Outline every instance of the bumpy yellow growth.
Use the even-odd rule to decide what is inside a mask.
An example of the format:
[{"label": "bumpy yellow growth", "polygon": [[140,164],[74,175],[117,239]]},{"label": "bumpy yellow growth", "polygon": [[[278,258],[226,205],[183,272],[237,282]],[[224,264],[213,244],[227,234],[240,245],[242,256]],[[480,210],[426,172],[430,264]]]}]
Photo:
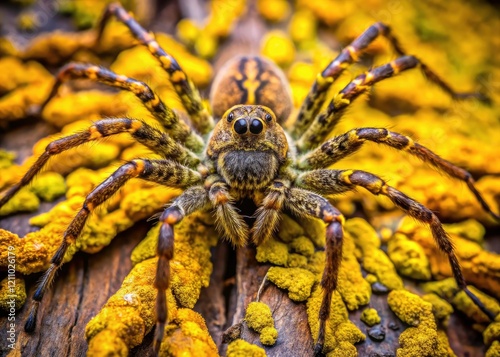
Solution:
[{"label": "bumpy yellow growth", "polygon": [[298,268],[292,268],[270,267],[267,273],[267,278],[280,288],[288,290],[288,294],[289,298],[295,301],[305,301],[311,294],[312,287],[316,281],[315,275],[306,269]]},{"label": "bumpy yellow growth", "polygon": [[411,326],[401,333],[399,340],[400,348],[397,349],[397,357],[447,356],[449,347],[446,341],[438,337],[437,327],[432,310],[432,305],[420,298],[420,297],[405,290],[394,290],[388,294],[388,304],[391,309],[402,321]]},{"label": "bumpy yellow growth", "polygon": [[262,263],[266,262],[270,262],[271,264],[283,266],[287,264],[289,258],[288,249],[287,245],[274,239],[275,238],[270,238],[265,242],[257,247],[257,252],[256,257],[257,261]]},{"label": "bumpy yellow growth", "polygon": [[428,260],[424,250],[419,244],[408,239],[405,235],[396,233],[388,242],[387,246],[389,258],[391,259],[399,273],[405,276],[421,280],[429,280],[431,277]]},{"label": "bumpy yellow growth", "polygon": [[[349,320],[346,307],[339,293],[335,292],[332,298],[330,316],[326,323],[326,327],[325,342],[323,352],[327,354],[332,351],[338,356],[357,356],[356,350],[354,344],[363,340],[367,337]],[[317,285],[307,303],[307,312],[309,325],[313,339],[316,340],[318,336],[319,326],[318,316],[323,295],[320,287]]]},{"label": "bumpy yellow growth", "polygon": [[[210,247],[217,243],[218,237],[212,227],[207,227],[202,220],[204,215],[200,213],[195,213],[185,218],[180,224],[175,227],[175,234],[174,257],[170,265],[172,274],[171,283],[172,292],[183,307],[193,308],[199,297],[201,288],[208,286],[212,269],[212,264],[210,260]],[[135,265],[143,260],[156,256],[156,250],[160,225],[158,225],[149,231],[147,236],[134,250],[132,254],[132,260]]]},{"label": "bumpy yellow growth", "polygon": [[422,295],[422,299],[432,304],[433,308],[433,313],[437,321],[442,321],[444,325],[447,325],[447,321],[454,310],[451,304],[437,295],[433,293]]},{"label": "bumpy yellow growth", "polygon": [[280,66],[287,66],[291,64],[294,59],[296,50],[294,44],[287,35],[283,32],[279,30],[275,30],[267,33],[263,41],[261,52],[262,55],[271,59]]},{"label": "bumpy yellow growth", "polygon": [[4,206],[0,210],[0,216],[7,215],[17,212],[31,212],[35,211],[39,208],[40,202],[39,198],[28,188],[23,188]]},{"label": "bumpy yellow growth", "polygon": [[257,9],[262,17],[269,21],[274,22],[278,22],[282,21],[288,17],[291,12],[291,8],[289,3],[285,0],[257,0]]},{"label": "bumpy yellow growth", "polygon": [[260,334],[260,340],[262,344],[267,345],[274,345],[278,337],[278,333],[274,325],[274,320],[269,306],[261,302],[251,302],[246,309],[245,320],[248,326]]},{"label": "bumpy yellow growth", "polygon": [[373,228],[368,222],[360,218],[353,218],[346,221],[345,229],[353,239],[356,247],[359,251],[363,261],[363,268],[376,276],[379,282],[391,289],[401,289],[403,286],[403,281],[396,271],[393,264],[384,252],[380,248],[380,240],[377,234]]},{"label": "bumpy yellow growth", "polygon": [[237,339],[228,345],[227,353],[227,357],[266,357],[266,354],[263,348],[245,341],[241,339]]},{"label": "bumpy yellow growth", "polygon": [[361,320],[369,326],[373,326],[381,322],[381,319],[376,309],[370,308],[368,308],[362,311]]},{"label": "bumpy yellow growth", "polygon": [[[24,304],[26,300],[26,292],[24,279],[15,277],[14,279],[4,278],[0,283],[0,309],[10,313],[10,308],[14,307],[17,310],[19,310]],[[14,306],[13,306],[8,302],[14,301]]]}]

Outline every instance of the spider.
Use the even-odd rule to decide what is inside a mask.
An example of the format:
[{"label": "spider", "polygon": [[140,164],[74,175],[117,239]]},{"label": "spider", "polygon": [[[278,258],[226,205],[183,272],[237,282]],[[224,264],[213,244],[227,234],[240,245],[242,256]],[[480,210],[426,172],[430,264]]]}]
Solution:
[{"label": "spider", "polygon": [[[492,314],[468,288],[449,237],[438,218],[433,212],[371,173],[358,170],[335,170],[328,167],[358,150],[368,141],[405,151],[466,184],[486,211],[499,220],[477,190],[471,174],[447,161],[408,137],[384,128],[357,128],[325,141],[352,102],[376,83],[404,71],[419,67],[429,79],[455,99],[478,97],[475,93],[457,93],[416,57],[406,54],[388,26],[382,23],[372,25],[341,52],[318,76],[290,129],[285,130],[282,126],[291,114],[292,102],[289,87],[282,71],[268,60],[257,56],[243,56],[230,61],[214,80],[210,96],[213,117],[202,104],[200,94],[175,59],[162,49],[151,34],[144,30],[119,3],[109,4],[99,25],[97,43],[101,38],[106,24],[112,16],[127,26],[136,39],[148,49],[167,73],[189,117],[170,109],[147,84],[91,64],[70,63],[59,71],[55,85],[39,111],[56,95],[60,86],[69,79],[88,79],[133,92],[163,127],[160,131],[139,120],[130,118],[110,118],[97,121],[86,130],[52,142],[19,182],[9,189],[0,200],[0,208],[22,187],[28,184],[52,156],[90,141],[117,134],[127,132],[137,141],[165,158],[160,160],[136,159],[124,164],[90,193],[65,232],[62,241],[32,298],[31,310],[25,324],[25,330],[31,332],[35,330],[38,308],[58,269],[69,246],[76,241],[92,211],[107,200],[131,178],[138,178],[185,190],[161,213],[157,252],[158,265],[154,284],[157,290],[156,307],[157,322],[154,339],[154,353],[158,354],[167,321],[166,291],[169,287],[170,275],[169,261],[173,258],[174,226],[186,216],[198,210],[212,211],[223,234],[237,247],[250,243],[259,245],[273,235],[282,212],[322,219],[326,226],[326,260],[321,282],[323,297],[319,314],[319,331],[314,350],[316,355],[321,354],[325,340],[325,325],[329,315],[332,295],[336,289],[342,250],[344,216],[324,197],[362,187],[374,194],[387,196],[395,205],[417,220],[428,225],[439,248],[447,254],[457,285],[493,320]],[[390,63],[374,68],[354,79],[338,93],[325,109],[321,109],[332,84],[349,65],[357,61],[361,53],[379,36],[387,38],[399,57]],[[240,212],[248,210],[248,205],[254,206],[253,223],[249,225]]]}]

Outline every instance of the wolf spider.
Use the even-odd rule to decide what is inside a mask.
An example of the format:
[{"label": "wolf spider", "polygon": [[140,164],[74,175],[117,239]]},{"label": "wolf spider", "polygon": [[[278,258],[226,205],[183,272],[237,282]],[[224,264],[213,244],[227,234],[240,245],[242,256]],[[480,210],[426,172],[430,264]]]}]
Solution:
[{"label": "wolf spider", "polygon": [[[120,4],[114,3],[107,8],[99,27],[97,43],[109,18],[114,17],[127,26],[137,40],[148,49],[167,73],[189,116],[190,126],[180,112],[172,111],[147,84],[94,65],[71,63],[61,69],[52,91],[40,110],[56,95],[61,84],[70,79],[88,79],[133,92],[163,127],[160,131],[137,119],[117,118],[99,120],[86,130],[51,142],[45,151],[17,184],[10,188],[0,201],[0,208],[23,186],[27,185],[42,168],[50,157],[87,142],[124,132],[164,158],[160,160],[135,159],[124,164],[91,192],[66,230],[61,243],[33,296],[30,313],[24,328],[29,332],[35,329],[38,307],[62,262],[67,249],[79,236],[91,212],[110,197],[131,178],[137,178],[184,190],[160,216],[161,227],[158,239],[158,266],[154,284],[158,292],[156,302],[157,323],[154,340],[154,351],[158,354],[167,321],[166,291],[169,287],[170,275],[169,263],[173,256],[174,238],[173,227],[187,215],[199,210],[211,210],[224,235],[236,246],[243,246],[250,241],[257,245],[267,240],[276,229],[280,214],[284,210],[294,215],[320,218],[326,225],[326,260],[321,282],[323,297],[319,314],[319,333],[315,347],[315,354],[321,354],[325,338],[325,326],[330,310],[332,294],[336,290],[342,250],[344,216],[323,196],[345,192],[361,186],[374,194],[387,196],[395,205],[420,222],[428,224],[438,247],[447,255],[457,284],[489,318],[495,318],[468,288],[449,237],[438,218],[433,212],[371,173],[357,170],[335,170],[328,167],[358,150],[367,140],[410,153],[450,176],[465,182],[485,210],[498,219],[476,189],[471,174],[447,161],[408,137],[382,128],[359,128],[325,141],[351,103],[377,82],[418,66],[430,80],[456,99],[473,98],[477,94],[457,93],[416,57],[405,53],[387,25],[377,23],[371,26],[340,53],[318,76],[289,131],[285,131],[281,126],[293,110],[289,87],[283,73],[268,60],[255,56],[240,57],[228,63],[215,80],[211,92],[212,116],[203,106],[198,91],[174,58],[162,49],[151,34],[144,30]],[[360,55],[379,35],[387,38],[400,58],[358,76],[340,91],[325,109],[321,110],[331,85],[349,65],[357,61]],[[254,222],[250,227],[239,212],[250,199],[257,207],[253,214]]]}]

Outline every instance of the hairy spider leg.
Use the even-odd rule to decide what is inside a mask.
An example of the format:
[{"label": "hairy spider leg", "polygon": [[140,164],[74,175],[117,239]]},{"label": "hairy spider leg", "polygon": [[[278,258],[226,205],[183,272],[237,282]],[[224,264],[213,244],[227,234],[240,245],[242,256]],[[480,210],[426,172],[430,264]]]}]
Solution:
[{"label": "hairy spider leg", "polygon": [[81,208],[67,228],[64,233],[62,242],[58,249],[51,259],[51,265],[44,274],[32,298],[32,302],[30,312],[25,324],[25,331],[30,332],[34,331],[36,325],[37,311],[44,294],[53,281],[56,272],[62,265],[64,256],[69,246],[76,241],[84,227],[86,221],[92,211],[98,206],[107,200],[114,194],[129,180],[133,178],[139,178],[170,187],[185,188],[201,182],[201,176],[199,173],[170,160],[145,160],[137,159],[124,164],[119,168],[110,176],[93,190],[86,198]]},{"label": "hairy spider leg", "polygon": [[316,149],[300,158],[298,164],[299,168],[304,170],[311,169],[325,168],[344,158],[360,149],[363,144],[367,141],[383,144],[396,149],[405,151],[434,167],[437,171],[446,173],[450,176],[466,183],[469,189],[473,194],[484,210],[496,219],[500,221],[500,215],[494,213],[475,186],[475,181],[469,172],[461,168],[442,158],[427,148],[415,142],[410,138],[401,134],[390,131],[384,128],[357,128],[328,140]]},{"label": "hairy spider leg", "polygon": [[247,224],[239,213],[234,204],[234,198],[230,195],[228,186],[222,178],[218,175],[212,175],[206,179],[205,184],[208,191],[208,196],[214,209],[217,227],[229,240],[234,246],[243,246],[247,243],[247,239],[249,232]]},{"label": "hairy spider leg", "polygon": [[[372,25],[349,45],[343,49],[340,53],[317,77],[300,109],[293,127],[292,134],[293,138],[298,138],[309,126],[313,120],[318,114],[326,98],[327,93],[329,89],[334,82],[350,64],[358,61],[360,56],[364,51],[378,36],[382,36],[388,39],[395,52],[400,56],[404,56],[407,54],[403,49],[396,37],[393,35],[390,27],[383,23],[379,22]],[[426,65],[419,60],[420,68],[426,77],[441,88],[453,98],[456,99],[477,98],[483,100],[488,99],[480,93],[457,92]]]},{"label": "hairy spider leg", "polygon": [[357,170],[336,170],[320,169],[301,174],[297,179],[298,185],[306,189],[314,191],[324,195],[335,194],[355,189],[357,187],[362,187],[366,189],[374,195],[383,195],[389,198],[394,204],[405,212],[410,216],[421,222],[426,223],[430,228],[434,239],[439,249],[447,255],[452,269],[453,275],[459,288],[463,290],[473,301],[493,322],[495,315],[468,289],[467,284],[461,270],[459,262],[455,253],[453,244],[451,239],[444,229],[438,217],[430,210],[423,205],[414,200],[398,190],[390,186],[383,180],[379,177],[368,172]]},{"label": "hairy spider leg", "polygon": [[161,227],[158,239],[158,245],[157,249],[158,261],[154,285],[157,290],[156,308],[157,322],[154,338],[154,354],[158,354],[164,334],[165,326],[168,320],[168,310],[165,291],[170,287],[170,262],[173,258],[174,254],[174,235],[173,226],[181,221],[184,217],[209,205],[209,201],[205,187],[197,185],[186,189],[179,197],[175,199],[171,206],[164,210],[160,218]]},{"label": "hairy spider leg", "polygon": [[321,354],[325,340],[325,334],[326,322],[330,314],[332,296],[337,287],[339,269],[342,258],[343,232],[343,227],[345,220],[341,212],[330,204],[328,200],[310,191],[299,188],[290,188],[286,193],[285,208],[289,209],[292,213],[298,216],[309,216],[318,218],[322,220],[327,224],[326,229],[326,251],[325,266],[322,277],[321,284],[323,291],[323,297],[319,313],[319,331],[315,347],[315,355]]},{"label": "hairy spider leg", "polygon": [[193,168],[201,161],[198,157],[173,139],[169,135],[158,130],[137,119],[121,118],[99,120],[86,130],[54,141],[48,144],[45,150],[19,181],[7,190],[3,197],[0,200],[0,208],[4,205],[23,187],[29,184],[38,172],[40,172],[50,157],[61,153],[67,150],[92,141],[105,137],[121,133],[128,132],[138,142],[144,145],[156,153],[169,159],[186,165]]},{"label": "hairy spider leg", "polygon": [[290,182],[287,180],[277,179],[269,186],[269,191],[263,200],[262,204],[259,206],[254,215],[256,219],[251,230],[252,239],[255,245],[259,245],[263,243],[272,236],[273,232],[277,230],[281,212],[286,198],[286,193],[290,186]]},{"label": "hairy spider leg", "polygon": [[144,105],[153,116],[166,130],[175,140],[183,142],[188,148],[196,152],[201,152],[204,146],[203,139],[197,134],[192,129],[187,123],[180,119],[177,113],[164,104],[160,97],[145,83],[125,76],[117,74],[108,69],[91,64],[69,63],[60,69],[56,77],[56,81],[49,95],[40,107],[39,112],[41,113],[50,100],[57,95],[59,89],[62,84],[67,81],[77,79],[87,79],[132,92]]},{"label": "hairy spider leg", "polygon": [[163,50],[155,39],[153,34],[148,32],[134,19],[132,15],[125,10],[120,3],[112,3],[108,5],[99,25],[97,38],[96,42],[99,43],[102,37],[105,26],[112,16],[127,26],[135,38],[151,52],[158,60],[163,69],[167,72],[169,78],[189,115],[194,126],[202,134],[207,134],[213,129],[214,125],[213,119],[208,110],[204,107],[198,90],[174,58]]}]

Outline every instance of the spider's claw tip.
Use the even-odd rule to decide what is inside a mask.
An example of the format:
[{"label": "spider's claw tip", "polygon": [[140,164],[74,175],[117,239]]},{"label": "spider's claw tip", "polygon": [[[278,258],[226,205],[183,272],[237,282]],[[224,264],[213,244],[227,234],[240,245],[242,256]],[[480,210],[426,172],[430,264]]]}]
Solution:
[{"label": "spider's claw tip", "polygon": [[35,315],[32,313],[30,313],[30,314],[26,321],[24,328],[25,332],[30,333],[34,332],[36,325],[36,315]]},{"label": "spider's claw tip", "polygon": [[317,342],[314,348],[314,356],[317,357],[323,357],[324,355],[322,351],[323,349],[323,344]]}]

